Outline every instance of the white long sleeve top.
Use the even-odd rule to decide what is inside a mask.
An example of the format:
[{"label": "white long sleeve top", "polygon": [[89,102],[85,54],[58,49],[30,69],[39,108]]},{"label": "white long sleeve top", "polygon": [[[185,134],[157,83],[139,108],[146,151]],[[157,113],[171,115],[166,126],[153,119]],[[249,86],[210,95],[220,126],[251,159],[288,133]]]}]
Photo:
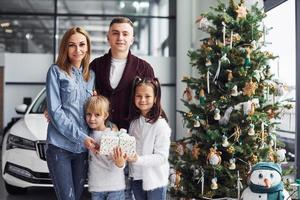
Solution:
[{"label": "white long sleeve top", "polygon": [[[97,155],[91,152],[89,154],[89,168],[88,179],[89,191],[91,192],[114,191],[124,190],[125,188],[125,179],[123,169],[116,166],[113,160],[110,156],[101,155]],[[98,142],[100,142],[100,140],[103,134],[109,131],[112,131],[109,129],[104,130],[106,131],[93,131],[93,132],[91,136],[93,138]]]},{"label": "white long sleeve top", "polygon": [[146,120],[142,115],[141,117],[131,122],[129,130],[129,134],[136,138],[137,152],[138,156],[139,156],[137,161],[133,163],[130,163],[130,176],[135,180],[143,180],[143,189],[147,191],[147,190],[151,190],[168,185],[169,167],[169,162],[168,162],[170,143],[171,130],[165,119],[160,118],[153,124],[146,122]]}]

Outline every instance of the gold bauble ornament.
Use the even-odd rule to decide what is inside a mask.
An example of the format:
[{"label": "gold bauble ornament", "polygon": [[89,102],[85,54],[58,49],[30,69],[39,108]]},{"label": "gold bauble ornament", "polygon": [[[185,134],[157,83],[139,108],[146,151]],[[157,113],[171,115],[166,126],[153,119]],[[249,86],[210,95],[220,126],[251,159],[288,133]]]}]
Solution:
[{"label": "gold bauble ornament", "polygon": [[237,142],[238,142],[242,132],[240,127],[238,126],[237,125],[234,129],[234,134],[233,132],[234,137],[234,141]]},{"label": "gold bauble ornament", "polygon": [[232,36],[233,42],[239,42],[241,40],[241,36],[237,33],[233,34],[233,38]]},{"label": "gold bauble ornament", "polygon": [[227,75],[227,80],[230,81],[234,78],[233,77],[232,70],[227,70],[228,74]]},{"label": "gold bauble ornament", "polygon": [[270,161],[275,162],[275,154],[272,148],[270,148],[268,152],[268,157]]},{"label": "gold bauble ornament", "polygon": [[276,114],[276,112],[274,110],[270,109],[267,111],[268,117],[270,119],[271,119],[275,118]]},{"label": "gold bauble ornament", "polygon": [[183,156],[185,152],[185,144],[181,143],[177,143],[176,146],[176,151],[175,149],[176,153],[180,156]]},{"label": "gold bauble ornament", "polygon": [[227,167],[231,170],[235,170],[236,169],[236,165],[235,162],[236,164],[236,159],[235,158],[231,158],[230,160],[229,158],[229,167]]},{"label": "gold bauble ornament", "polygon": [[217,179],[215,176],[213,179],[212,177],[211,184],[211,189],[214,190],[218,189],[218,186]]},{"label": "gold bauble ornament", "polygon": [[192,116],[193,118],[193,113],[192,112],[188,112],[187,115],[187,117],[191,118]]},{"label": "gold bauble ornament", "polygon": [[207,157],[207,162],[212,165],[215,166],[221,164],[221,160],[222,160],[220,155],[223,153],[219,151],[217,151],[216,147],[212,147],[211,149],[210,147],[210,151]]},{"label": "gold bauble ornament", "polygon": [[242,18],[246,18],[247,12],[247,10],[245,6],[243,5],[239,5],[241,6],[237,6],[236,13],[237,13],[237,17],[238,19]]},{"label": "gold bauble ornament", "polygon": [[200,148],[198,144],[197,144],[193,146],[192,151],[192,157],[196,160],[198,160],[200,153]]},{"label": "gold bauble ornament", "polygon": [[176,172],[175,185],[175,186],[178,190],[180,185],[181,179],[182,172],[181,174],[181,172],[177,170]]},{"label": "gold bauble ornament", "polygon": [[235,150],[234,146],[230,146],[227,148],[227,152],[230,154],[232,154],[236,151]]},{"label": "gold bauble ornament", "polygon": [[193,100],[192,99],[193,97],[191,88],[187,87],[183,93],[183,97],[185,100],[189,102]]},{"label": "gold bauble ornament", "polygon": [[254,131],[255,125],[251,123],[249,126],[248,135],[251,136],[255,135],[255,129]]},{"label": "gold bauble ornament", "polygon": [[257,163],[258,159],[257,155],[255,155],[253,154],[250,158],[250,162],[253,164]]},{"label": "gold bauble ornament", "polygon": [[248,113],[249,117],[250,116],[254,115],[255,111],[255,103],[251,103],[251,107],[249,112]]},{"label": "gold bauble ornament", "polygon": [[251,80],[247,82],[246,81],[245,87],[243,89],[243,95],[250,97],[250,96],[254,95],[256,90],[258,86],[256,82],[252,82],[252,80]]}]

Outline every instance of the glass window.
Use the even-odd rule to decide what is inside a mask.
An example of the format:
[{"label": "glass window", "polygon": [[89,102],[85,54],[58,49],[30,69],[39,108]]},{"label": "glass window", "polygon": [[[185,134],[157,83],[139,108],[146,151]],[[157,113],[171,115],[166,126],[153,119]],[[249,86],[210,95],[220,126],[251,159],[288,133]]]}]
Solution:
[{"label": "glass window", "polygon": [[[175,47],[169,45],[175,45],[175,38],[172,42],[172,40],[175,36],[175,31],[170,32],[170,29],[174,28],[175,20],[166,18],[132,18],[130,17],[133,22],[134,26],[135,39],[134,43],[131,48],[135,54],[143,55],[164,56],[174,56],[175,52]],[[110,22],[114,17],[69,17],[63,16],[58,18],[58,36],[59,40],[67,29],[72,26],[80,26],[87,30],[91,36],[92,48],[92,54],[98,56],[108,51],[109,49],[109,45],[107,41],[107,31],[108,31]]]},{"label": "glass window", "polygon": [[9,52],[24,53],[52,53],[53,49],[53,17],[46,16],[16,15],[0,15],[0,47],[1,51]]},{"label": "glass window", "polygon": [[92,53],[96,55],[101,55],[109,49],[106,36],[110,21],[117,16],[127,16],[133,21],[135,32],[135,41],[131,49],[135,53],[140,55],[163,56],[175,56],[175,44],[176,21],[175,17],[176,5],[176,0],[154,0],[156,1],[144,0],[135,1],[133,0],[113,0],[109,1],[89,0],[57,0],[57,22],[55,22],[57,26],[56,38],[54,38],[54,4],[55,0],[0,0],[0,51],[23,53],[54,53],[54,47],[57,54],[58,42],[64,32],[69,28],[73,26],[80,26],[86,29],[91,35],[92,47]]},{"label": "glass window", "polygon": [[53,13],[54,11],[54,0],[1,0],[0,3],[0,12],[6,12],[29,13],[27,12],[32,13],[36,12],[43,13]]},{"label": "glass window", "polygon": [[45,110],[47,105],[46,98],[46,90],[44,90],[40,95],[36,101],[34,103],[33,107],[31,109],[30,113],[40,114],[44,113]]},{"label": "glass window", "polygon": [[[89,0],[81,1],[83,0],[58,0],[58,13],[87,14],[91,15],[95,14],[108,15],[142,15],[149,16],[147,15],[158,16],[169,16],[169,0],[160,0],[156,1],[142,0],[137,1],[135,0],[113,0],[109,1]],[[87,7],[89,9],[83,9]]]},{"label": "glass window", "polygon": [[266,26],[265,33],[266,50],[274,53],[272,54],[279,57],[273,61],[269,63],[275,76],[279,80],[284,84],[282,92],[283,96],[282,95],[281,100],[290,99],[293,108],[289,110],[285,110],[281,118],[281,123],[278,127],[277,134],[280,140],[286,143],[286,148],[288,152],[295,153],[295,125],[296,121],[295,114],[295,103],[296,95],[295,97],[296,71],[296,49],[295,42],[296,44],[295,35],[295,0],[288,0],[290,1],[285,1],[267,12],[267,16],[264,22]]},{"label": "glass window", "polygon": [[266,38],[266,50],[273,52],[273,54],[278,56],[278,59],[274,60],[271,64],[277,78],[289,86],[295,86],[295,60],[295,0],[290,0],[283,3],[278,6],[267,12],[267,16],[264,22],[266,26],[265,36]]}]

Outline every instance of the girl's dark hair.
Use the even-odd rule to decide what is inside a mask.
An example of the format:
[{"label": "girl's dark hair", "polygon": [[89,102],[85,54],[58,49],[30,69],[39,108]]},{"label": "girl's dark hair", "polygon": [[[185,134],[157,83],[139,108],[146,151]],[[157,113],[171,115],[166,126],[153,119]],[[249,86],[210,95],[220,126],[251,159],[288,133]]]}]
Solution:
[{"label": "girl's dark hair", "polygon": [[168,121],[167,117],[161,105],[161,89],[160,84],[157,78],[144,78],[136,77],[134,80],[132,85],[131,100],[129,112],[129,120],[131,121],[137,119],[141,114],[140,110],[136,107],[135,102],[135,96],[136,88],[142,85],[152,86],[154,93],[155,102],[151,109],[147,114],[146,118],[148,123],[155,123],[160,117],[164,118]]}]

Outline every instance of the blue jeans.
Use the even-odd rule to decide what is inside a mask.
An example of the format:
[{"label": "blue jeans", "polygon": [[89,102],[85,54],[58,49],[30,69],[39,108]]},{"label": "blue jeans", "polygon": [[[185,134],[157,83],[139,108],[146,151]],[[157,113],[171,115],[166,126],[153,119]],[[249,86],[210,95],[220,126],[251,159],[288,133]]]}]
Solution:
[{"label": "blue jeans", "polygon": [[125,199],[128,200],[134,200],[133,195],[132,188],[131,184],[132,186],[132,182],[130,177],[129,176],[129,168],[128,164],[127,164],[124,169],[125,179],[126,188],[125,189]]},{"label": "blue jeans", "polygon": [[119,191],[103,192],[91,192],[91,199],[94,200],[125,200],[125,195],[124,190]]},{"label": "blue jeans", "polygon": [[134,195],[135,199],[138,200],[166,200],[166,192],[167,188],[165,187],[161,187],[153,190],[147,191],[143,190],[142,185],[142,180],[133,180],[132,183],[132,188]]},{"label": "blue jeans", "polygon": [[87,152],[81,153],[73,153],[60,148],[53,145],[48,145],[46,152],[46,158],[50,174],[58,200],[79,200],[82,194],[86,180],[87,172]]}]

